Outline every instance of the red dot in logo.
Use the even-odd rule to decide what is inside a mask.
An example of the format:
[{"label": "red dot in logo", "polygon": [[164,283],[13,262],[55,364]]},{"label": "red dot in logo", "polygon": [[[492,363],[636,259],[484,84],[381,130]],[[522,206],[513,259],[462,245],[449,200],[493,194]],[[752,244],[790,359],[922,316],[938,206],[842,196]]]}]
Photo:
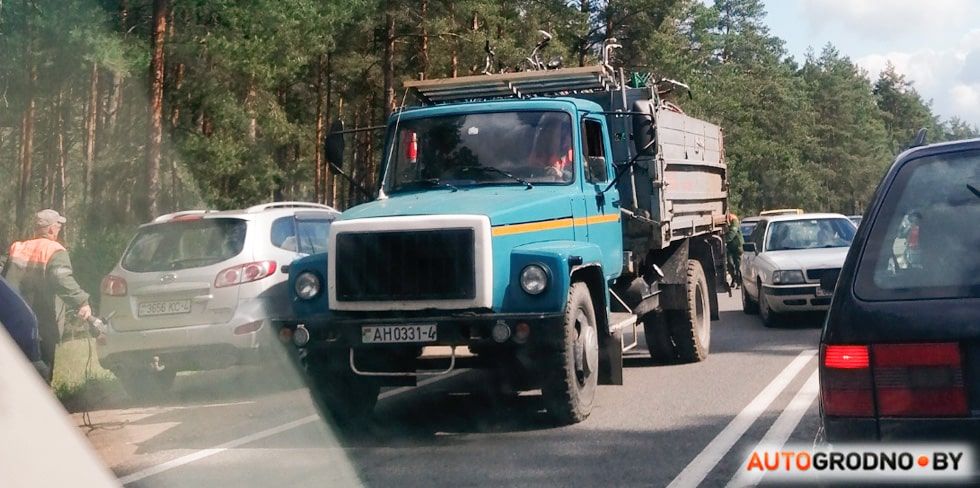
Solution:
[{"label": "red dot in logo", "polygon": [[925,467],[928,465],[929,461],[928,457],[924,456],[920,456],[918,459],[918,463],[921,467]]}]

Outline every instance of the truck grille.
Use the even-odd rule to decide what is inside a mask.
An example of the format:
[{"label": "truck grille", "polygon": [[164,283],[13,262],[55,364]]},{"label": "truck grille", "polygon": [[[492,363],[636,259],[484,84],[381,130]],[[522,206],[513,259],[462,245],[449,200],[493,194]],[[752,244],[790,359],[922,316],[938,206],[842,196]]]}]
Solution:
[{"label": "truck grille", "polygon": [[476,292],[474,233],[472,229],[440,229],[420,231],[363,232],[340,233],[336,237],[336,288],[338,301],[429,300],[474,299]]}]

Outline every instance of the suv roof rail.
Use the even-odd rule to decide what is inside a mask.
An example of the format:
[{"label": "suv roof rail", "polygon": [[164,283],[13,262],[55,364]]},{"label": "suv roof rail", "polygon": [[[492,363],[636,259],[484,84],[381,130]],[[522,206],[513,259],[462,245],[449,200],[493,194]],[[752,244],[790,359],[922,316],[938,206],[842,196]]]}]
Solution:
[{"label": "suv roof rail", "polygon": [[152,220],[153,223],[169,222],[183,217],[202,215],[209,213],[214,212],[214,210],[189,210],[185,211],[180,211],[166,214],[159,216]]},{"label": "suv roof rail", "polygon": [[293,208],[299,208],[316,209],[338,211],[332,207],[325,205],[311,202],[291,201],[285,201],[283,202],[273,202],[252,206],[245,209],[245,213],[257,213],[272,209]]}]

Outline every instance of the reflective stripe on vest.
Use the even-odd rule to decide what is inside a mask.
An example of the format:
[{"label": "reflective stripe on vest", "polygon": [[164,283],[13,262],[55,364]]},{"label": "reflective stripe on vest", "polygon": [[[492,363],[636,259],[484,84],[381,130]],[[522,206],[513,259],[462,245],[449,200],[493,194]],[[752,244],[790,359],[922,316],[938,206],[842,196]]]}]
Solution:
[{"label": "reflective stripe on vest", "polygon": [[10,246],[9,257],[11,263],[26,268],[39,265],[43,267],[47,264],[55,253],[66,250],[60,243],[46,238],[40,238],[27,241],[16,242]]}]

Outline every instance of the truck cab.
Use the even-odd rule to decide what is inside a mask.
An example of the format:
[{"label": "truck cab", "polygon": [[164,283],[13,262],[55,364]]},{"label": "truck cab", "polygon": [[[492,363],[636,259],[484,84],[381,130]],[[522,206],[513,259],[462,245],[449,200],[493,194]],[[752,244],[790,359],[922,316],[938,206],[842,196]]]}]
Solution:
[{"label": "truck cab", "polygon": [[[662,290],[677,303],[689,295],[686,283],[678,291],[656,285],[664,276],[647,252],[630,251],[642,240],[644,251],[654,239],[658,250],[690,237],[682,230],[673,241],[671,225],[645,228],[652,215],[635,207],[657,191],[636,192],[633,165],[653,143],[637,151],[629,128],[626,90],[610,93],[611,73],[603,66],[407,83],[422,101],[421,106],[397,111],[388,122],[377,199],[344,212],[331,228],[325,269],[294,267],[290,271],[294,283],[317,276],[314,296],[293,298],[299,302],[326,301],[329,313],[302,325],[309,331],[305,362],[317,396],[335,417],[348,418],[371,410],[380,386],[414,384],[417,377],[464,367],[492,368],[509,386],[541,390],[548,412],[558,424],[583,421],[592,409],[597,383],[622,384],[622,351],[636,345],[636,327],[646,314],[663,312],[659,297]],[[704,281],[696,298],[702,321],[707,323],[713,288]],[[708,354],[705,327],[682,335],[702,345],[695,361]],[[688,255],[697,254],[697,245],[660,260],[682,259],[686,272]],[[715,216],[698,211],[689,215],[691,224],[716,221]],[[554,87],[574,85],[583,93],[570,95]],[[656,96],[649,88],[630,95],[635,98]],[[624,205],[620,195],[625,186],[632,200]],[[506,86],[519,95],[499,93]],[[616,100],[617,114],[610,110],[610,100]],[[704,267],[718,268],[712,259]]]}]

